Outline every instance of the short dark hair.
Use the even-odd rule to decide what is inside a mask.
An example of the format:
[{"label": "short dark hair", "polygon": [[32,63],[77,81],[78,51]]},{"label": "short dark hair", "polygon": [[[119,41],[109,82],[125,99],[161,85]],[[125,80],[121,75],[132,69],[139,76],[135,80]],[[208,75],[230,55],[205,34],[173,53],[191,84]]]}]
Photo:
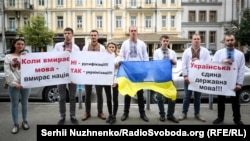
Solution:
[{"label": "short dark hair", "polygon": [[68,27],[67,27],[63,30],[66,31],[71,31],[72,33],[73,35],[74,33],[74,32],[72,28]]},{"label": "short dark hair", "polygon": [[95,33],[99,34],[97,30],[94,29],[90,31],[90,33],[93,32],[97,32]]},{"label": "short dark hair", "polygon": [[[226,37],[234,36],[232,37],[236,38],[235,37],[233,34],[229,33],[224,35],[224,41]],[[235,40],[236,40],[236,39],[235,38]]]},{"label": "short dark hair", "polygon": [[160,38],[160,40],[165,39],[169,39],[169,36],[167,35],[162,35]]}]

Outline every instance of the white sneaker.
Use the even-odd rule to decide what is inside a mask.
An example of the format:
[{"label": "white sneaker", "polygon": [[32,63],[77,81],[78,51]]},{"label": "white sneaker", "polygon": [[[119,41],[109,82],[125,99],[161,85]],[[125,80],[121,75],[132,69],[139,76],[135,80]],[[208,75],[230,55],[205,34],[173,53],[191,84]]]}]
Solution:
[{"label": "white sneaker", "polygon": [[22,123],[22,127],[24,130],[28,130],[30,127],[27,121],[23,121]]}]

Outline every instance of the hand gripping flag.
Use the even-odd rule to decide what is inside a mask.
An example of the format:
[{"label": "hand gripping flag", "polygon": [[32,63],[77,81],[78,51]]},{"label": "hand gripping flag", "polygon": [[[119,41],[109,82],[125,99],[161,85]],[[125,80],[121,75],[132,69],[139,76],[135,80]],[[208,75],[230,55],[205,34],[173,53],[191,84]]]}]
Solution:
[{"label": "hand gripping flag", "polygon": [[137,91],[142,89],[146,89],[155,91],[172,100],[176,100],[176,96],[177,92],[172,80],[172,65],[170,61],[171,60],[156,60],[152,61],[125,61],[121,62],[117,75],[118,89],[120,94],[125,95],[127,94],[133,97],[135,96]]}]

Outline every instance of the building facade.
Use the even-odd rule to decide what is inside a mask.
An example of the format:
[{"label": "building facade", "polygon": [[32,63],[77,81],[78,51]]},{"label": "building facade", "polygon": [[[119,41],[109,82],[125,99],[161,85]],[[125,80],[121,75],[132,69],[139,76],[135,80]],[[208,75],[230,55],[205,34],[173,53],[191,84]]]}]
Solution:
[{"label": "building facade", "polygon": [[[100,43],[104,44],[111,41],[121,44],[124,40],[128,38],[128,29],[130,25],[134,25],[138,27],[139,38],[147,43],[149,55],[152,57],[154,50],[159,47],[159,39],[161,35],[166,34],[170,35],[171,41],[170,48],[174,49],[177,53],[181,52],[190,45],[190,36],[194,33],[200,33],[202,36],[202,45],[210,49],[217,49],[223,47],[221,44],[224,28],[230,26],[230,21],[239,18],[239,12],[244,4],[248,3],[249,0],[2,0],[1,17],[1,27],[0,31],[2,39],[1,37],[0,52],[2,52],[10,47],[11,40],[15,39],[17,29],[22,28],[27,22],[30,17],[38,15],[42,15],[45,19],[47,27],[56,33],[53,44],[47,46],[47,51],[50,51],[55,43],[63,40],[63,29],[66,27],[70,27],[74,29],[74,42],[82,48],[86,44],[90,43],[89,32],[93,29],[98,30],[100,35]],[[30,47],[31,52],[35,52],[39,51],[39,48]]]},{"label": "building facade", "polygon": [[[182,5],[183,9],[182,16],[183,17],[182,24],[183,37],[190,39],[195,32],[201,35],[202,46],[203,46],[211,50],[217,50],[224,47],[223,39],[225,31],[225,29],[233,30],[234,26],[231,21],[237,21],[239,25],[242,14],[243,9],[249,6],[249,0],[182,0]],[[189,42],[188,46],[192,45]],[[243,48],[239,48],[242,50],[243,52]]]}]

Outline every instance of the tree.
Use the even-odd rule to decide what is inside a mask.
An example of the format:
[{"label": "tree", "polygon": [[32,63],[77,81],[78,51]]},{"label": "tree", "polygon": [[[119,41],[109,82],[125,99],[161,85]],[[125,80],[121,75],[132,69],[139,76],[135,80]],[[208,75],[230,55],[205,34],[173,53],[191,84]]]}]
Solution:
[{"label": "tree", "polygon": [[24,25],[24,27],[17,31],[17,35],[24,37],[26,44],[31,46],[32,47],[37,47],[41,51],[48,45],[52,43],[53,43],[53,39],[55,34],[54,33],[54,32],[49,30],[48,27],[45,26],[45,22],[44,17],[40,16],[35,16],[37,17],[31,17],[33,18],[29,19],[28,24]]},{"label": "tree", "polygon": [[235,36],[238,42],[242,45],[250,45],[250,9],[248,8],[247,8],[243,10],[243,14],[241,20],[241,21],[237,30],[236,31]]}]

